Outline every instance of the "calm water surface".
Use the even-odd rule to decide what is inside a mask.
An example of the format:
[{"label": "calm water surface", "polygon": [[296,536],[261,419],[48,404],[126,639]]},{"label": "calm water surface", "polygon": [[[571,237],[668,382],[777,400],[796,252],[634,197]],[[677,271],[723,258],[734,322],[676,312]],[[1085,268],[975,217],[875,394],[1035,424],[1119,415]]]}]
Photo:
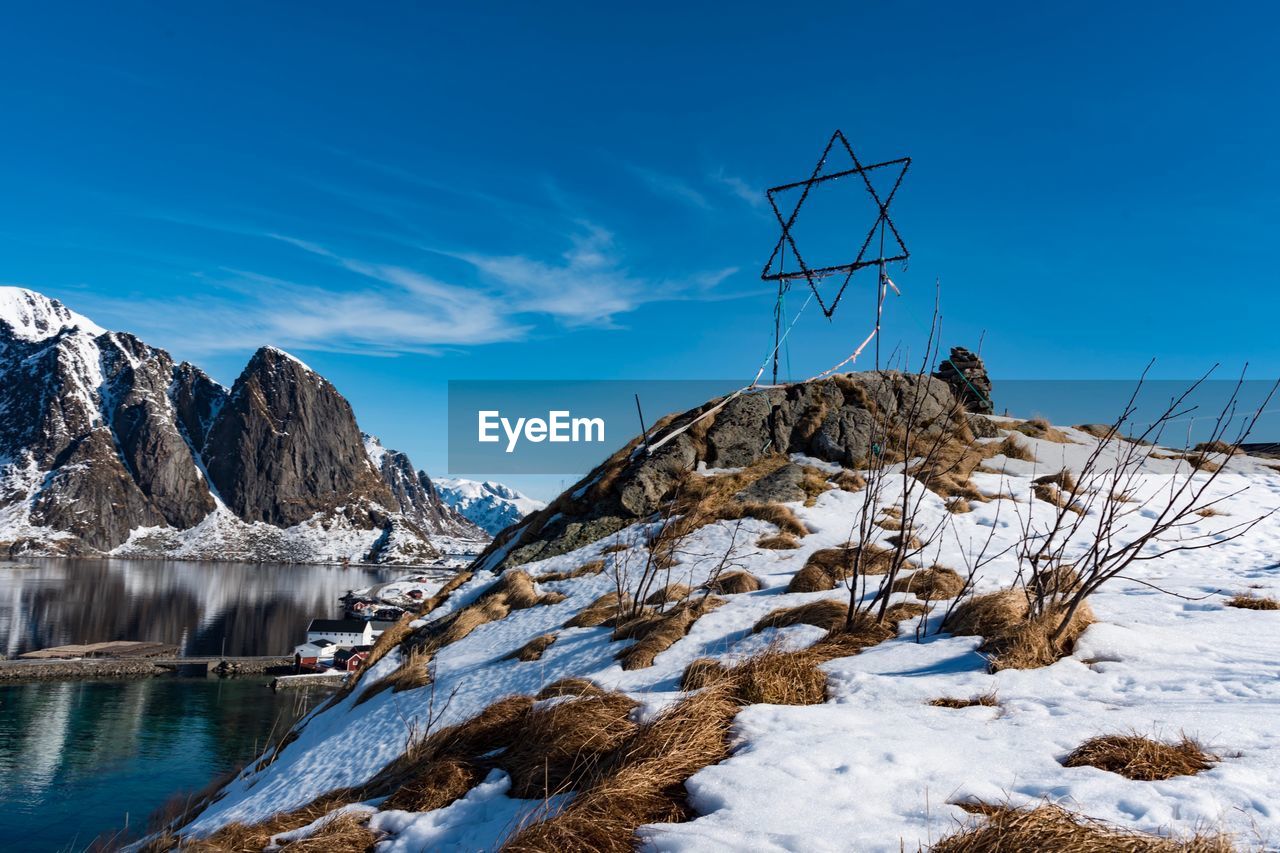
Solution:
[{"label": "calm water surface", "polygon": [[[132,680],[0,684],[0,850],[46,851],[82,849],[101,833],[130,824],[135,829],[176,791],[201,789],[216,776],[243,765],[322,696],[272,692],[266,678],[160,677]],[[404,570],[274,565],[114,560],[106,561],[25,560],[0,564],[0,650],[9,657],[52,645],[110,640],[145,640],[177,644],[185,654],[217,654],[248,655],[286,654],[301,641],[310,618],[340,616],[339,597],[348,590],[390,579]]]}]

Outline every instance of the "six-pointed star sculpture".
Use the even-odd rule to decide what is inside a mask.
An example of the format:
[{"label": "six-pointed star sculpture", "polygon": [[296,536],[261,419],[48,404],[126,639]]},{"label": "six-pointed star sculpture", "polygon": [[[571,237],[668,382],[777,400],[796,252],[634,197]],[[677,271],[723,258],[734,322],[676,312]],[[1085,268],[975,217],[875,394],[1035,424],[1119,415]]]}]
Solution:
[{"label": "six-pointed star sculpture", "polygon": [[[909,252],[888,213],[888,209],[911,162],[909,156],[864,166],[858,159],[843,133],[837,129],[822,153],[809,179],[767,189],[768,200],[782,230],[778,241],[762,272],[762,279],[772,281],[788,281],[802,277],[807,281],[825,315],[831,318],[854,272],[864,267],[905,260],[909,257]],[[861,178],[879,212],[853,262],[811,269],[806,264],[793,238],[792,229],[803,205],[811,190],[818,184],[854,175]],[[888,196],[882,200],[869,177],[870,171],[886,168],[901,167]],[[821,174],[834,144],[838,139],[854,164],[852,168],[832,173]],[[818,282],[827,276],[844,274],[843,282],[828,307],[819,291]],[[777,206],[777,194],[803,187],[802,191],[790,216],[785,218]],[[799,266],[797,271],[774,270],[775,261],[779,264],[786,247],[790,248]],[[881,230],[880,247],[874,258],[867,255],[877,230]],[[891,234],[891,241],[884,240]]]}]

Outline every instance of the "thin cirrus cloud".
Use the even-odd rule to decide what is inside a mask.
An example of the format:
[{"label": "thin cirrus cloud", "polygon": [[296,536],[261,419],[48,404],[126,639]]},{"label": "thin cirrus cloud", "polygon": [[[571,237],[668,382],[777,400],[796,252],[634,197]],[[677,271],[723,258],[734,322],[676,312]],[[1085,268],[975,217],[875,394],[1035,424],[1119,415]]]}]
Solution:
[{"label": "thin cirrus cloud", "polygon": [[[633,274],[623,266],[612,233],[588,223],[580,223],[581,231],[570,238],[571,247],[555,262],[523,256],[437,250],[433,253],[462,261],[475,269],[477,286],[453,285],[414,269],[346,256],[318,243],[276,233],[263,235],[300,250],[354,275],[359,286],[341,290],[302,284],[240,270],[223,269],[218,286],[234,291],[240,304],[232,310],[217,304],[198,308],[205,331],[183,339],[184,348],[193,351],[231,350],[268,342],[293,348],[389,355],[401,352],[434,353],[456,347],[523,340],[534,330],[540,317],[569,328],[614,326],[615,318],[650,302],[717,298],[712,289],[737,269],[727,268],[679,279],[654,280]],[[164,309],[157,305],[151,319],[163,323]],[[193,306],[183,305],[178,310],[185,316]]]}]

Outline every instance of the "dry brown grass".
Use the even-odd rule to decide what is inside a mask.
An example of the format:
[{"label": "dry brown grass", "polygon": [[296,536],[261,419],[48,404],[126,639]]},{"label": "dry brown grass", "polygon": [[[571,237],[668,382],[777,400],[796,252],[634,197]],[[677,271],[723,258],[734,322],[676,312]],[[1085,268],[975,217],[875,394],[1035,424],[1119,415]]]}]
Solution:
[{"label": "dry brown grass", "polygon": [[522,828],[502,848],[513,853],[571,850],[628,853],[635,848],[635,828],[648,823],[679,821],[691,816],[684,799],[683,782],[694,773],[729,756],[729,727],[739,707],[728,689],[716,686],[688,696],[644,726],[594,767],[578,794],[563,810],[547,819]]},{"label": "dry brown grass", "polygon": [[972,512],[972,507],[970,501],[963,497],[955,497],[946,502],[946,506],[947,510],[955,514],[962,514]]},{"label": "dry brown grass", "polygon": [[998,444],[987,445],[994,448],[992,455],[1002,455],[1009,459],[1030,462],[1036,461],[1032,450],[1015,438],[1013,434],[1009,434]]},{"label": "dry brown grass", "polygon": [[381,805],[382,810],[399,810],[421,812],[442,808],[462,797],[475,785],[483,779],[486,771],[473,761],[453,756],[447,756],[430,761],[423,762],[415,775],[403,782]]},{"label": "dry brown grass", "polygon": [[734,571],[720,574],[703,586],[715,594],[739,594],[757,591],[762,588],[762,582],[755,576],[744,571]]},{"label": "dry brown grass", "polygon": [[509,748],[496,760],[512,777],[511,797],[542,799],[564,792],[579,789],[584,778],[601,759],[634,734],[639,727],[630,717],[638,703],[621,693],[606,693],[602,695],[581,696],[536,706],[525,715]]},{"label": "dry brown grass", "polygon": [[925,601],[930,601],[954,598],[965,588],[965,580],[952,569],[936,565],[927,569],[922,569],[896,579],[891,588],[893,592],[908,592]]},{"label": "dry brown grass", "polygon": [[654,605],[679,602],[689,598],[692,592],[691,586],[681,583],[673,583],[655,592],[645,599],[645,604]]},{"label": "dry brown grass", "polygon": [[1223,512],[1212,506],[1206,506],[1196,511],[1196,515],[1206,518],[1225,516],[1229,514]]},{"label": "dry brown grass", "polygon": [[1237,594],[1227,601],[1227,606],[1243,609],[1266,611],[1280,610],[1280,602],[1270,597],[1263,597],[1251,594]]},{"label": "dry brown grass", "polygon": [[516,650],[507,655],[507,659],[513,659],[525,662],[539,661],[543,654],[557,639],[557,634],[550,633],[542,635],[531,640]]},{"label": "dry brown grass", "polygon": [[903,530],[903,523],[896,518],[890,517],[886,517],[875,520],[874,524],[885,530],[894,531],[899,531]]},{"label": "dry brown grass", "polygon": [[1025,851],[1052,851],[1056,853],[1232,853],[1234,848],[1229,836],[1203,834],[1182,838],[1173,838],[1125,830],[1066,810],[1058,806],[1046,803],[1033,809],[1018,809],[1006,806],[965,806],[966,810],[980,813],[983,817],[980,821],[943,839],[930,848],[931,853],[1021,853]]},{"label": "dry brown grass", "polygon": [[405,652],[404,657],[399,667],[391,673],[366,687],[357,698],[353,705],[360,706],[385,690],[392,689],[396,693],[429,685],[432,681],[430,666],[434,654],[426,648],[418,647]]},{"label": "dry brown grass", "polygon": [[1067,628],[1056,643],[1050,638],[1064,614],[1053,610],[1034,618],[1029,617],[1029,600],[1026,592],[1020,589],[1010,589],[971,598],[958,605],[942,627],[953,634],[982,636],[985,640],[979,648],[988,658],[992,671],[1007,669],[1028,669],[1046,666],[1071,653],[1076,640],[1095,619],[1087,602],[1080,605]]},{"label": "dry brown grass", "polygon": [[1177,742],[1169,743],[1134,734],[1093,737],[1077,747],[1062,763],[1067,767],[1089,766],[1118,774],[1133,780],[1146,781],[1166,780],[1177,776],[1192,775],[1211,768],[1218,758],[1204,750],[1200,744],[1184,735]]},{"label": "dry brown grass", "polygon": [[826,701],[826,676],[818,667],[823,661],[821,656],[808,650],[790,651],[770,648],[749,658],[728,670],[724,676],[733,681],[735,697],[744,704],[811,705]]},{"label": "dry brown grass", "polygon": [[725,505],[716,513],[717,520],[735,520],[750,517],[773,524],[778,527],[780,533],[800,537],[808,535],[809,530],[797,517],[792,510],[781,504],[752,502]]},{"label": "dry brown grass", "polygon": [[1076,443],[1063,432],[1049,423],[1046,419],[1037,417],[1014,425],[1014,429],[1029,437],[1064,444]]},{"label": "dry brown grass", "polygon": [[617,618],[621,612],[631,606],[630,600],[625,597],[620,599],[618,593],[609,593],[597,599],[565,623],[565,627],[594,627],[606,624]]},{"label": "dry brown grass", "polygon": [[626,551],[629,547],[627,544],[620,543],[611,545],[603,549],[602,553],[608,555]]},{"label": "dry brown grass", "polygon": [[793,535],[780,533],[763,537],[757,541],[756,545],[760,548],[772,550],[788,550],[800,548],[800,543]]},{"label": "dry brown grass", "polygon": [[791,579],[787,588],[788,593],[803,593],[825,591],[835,589],[836,583],[832,576],[820,566],[812,563],[806,563]]},{"label": "dry brown grass", "polygon": [[[195,853],[237,853],[263,850],[270,842],[272,836],[306,826],[329,814],[338,808],[356,800],[350,798],[350,791],[344,791],[324,796],[301,808],[277,814],[255,825],[232,823],[204,838],[183,838],[178,849]],[[373,843],[371,839],[363,848],[334,848],[341,852],[354,849],[364,850]],[[343,841],[340,837],[335,837],[335,842]],[[342,826],[335,829],[341,832]]]},{"label": "dry brown grass", "polygon": [[698,658],[689,663],[682,674],[680,685],[682,691],[698,690],[722,680],[729,670],[719,660],[712,658]]},{"label": "dry brown grass", "polygon": [[1097,439],[1103,439],[1110,435],[1112,430],[1112,425],[1091,423],[1089,424],[1083,424],[1075,425],[1074,428],[1083,432]]},{"label": "dry brown grass", "polygon": [[[594,560],[568,571],[547,573],[536,578],[538,582],[548,582],[579,578],[584,576],[601,574],[605,567],[605,562],[601,560]],[[627,546],[613,546],[625,551]],[[611,553],[608,548],[605,553]]]},{"label": "dry brown grass", "polygon": [[867,483],[864,475],[857,471],[844,470],[832,480],[835,486],[847,492],[857,492],[866,488]]},{"label": "dry brown grass", "polygon": [[879,575],[888,573],[893,566],[894,552],[873,544],[868,544],[858,547],[831,548],[817,550],[810,555],[804,567],[794,575],[788,586],[788,592],[809,592],[833,589],[837,583],[850,577],[861,553],[860,571],[867,575]]},{"label": "dry brown grass", "polygon": [[604,695],[608,692],[589,679],[574,677],[568,677],[556,681],[543,687],[535,698],[539,700],[563,696],[595,696]]},{"label": "dry brown grass", "polygon": [[804,466],[800,486],[806,495],[804,504],[807,508],[813,506],[821,495],[833,487],[829,481],[827,473],[814,467]]},{"label": "dry brown grass", "polygon": [[933,699],[928,704],[932,706],[953,709],[959,709],[971,707],[998,707],[997,695],[993,692],[965,698],[945,697]]},{"label": "dry brown grass", "polygon": [[704,615],[725,603],[723,599],[710,596],[681,604],[660,613],[645,613],[617,626],[614,633],[614,639],[637,639],[635,644],[618,654],[623,670],[632,670],[652,666],[656,656],[669,648],[689,633],[696,621]]},{"label": "dry brown grass", "polygon": [[923,548],[923,542],[916,536],[905,531],[887,537],[886,541],[895,547],[900,547],[905,551],[917,551]]},{"label": "dry brown grass", "polygon": [[434,610],[450,597],[452,593],[472,578],[473,574],[469,571],[464,570],[459,572],[431,597],[424,601],[418,612],[418,616],[425,616]]},{"label": "dry brown grass", "polygon": [[822,599],[797,606],[775,609],[755,623],[752,630],[758,632],[767,628],[781,628],[804,624],[828,630],[834,630],[844,625],[848,608],[847,603],[832,599]]}]

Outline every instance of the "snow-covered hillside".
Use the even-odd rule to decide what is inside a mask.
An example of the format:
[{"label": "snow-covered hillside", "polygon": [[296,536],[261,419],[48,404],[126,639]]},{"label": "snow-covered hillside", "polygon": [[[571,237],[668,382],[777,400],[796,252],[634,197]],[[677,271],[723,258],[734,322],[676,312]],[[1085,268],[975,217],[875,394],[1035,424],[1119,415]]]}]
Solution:
[{"label": "snow-covered hillside", "polygon": [[[851,538],[868,496],[866,479],[827,459],[796,454],[737,466],[710,466],[698,493],[715,495],[721,482],[743,490],[698,525],[683,525],[678,549],[660,551],[666,522],[646,516],[572,547],[530,551],[530,542],[568,542],[553,516],[535,516],[522,535],[502,538],[459,587],[440,600],[341,699],[303,720],[285,745],[246,770],[180,832],[207,836],[235,823],[293,839],[343,830],[380,851],[585,849],[590,831],[614,841],[591,849],[627,849],[634,840],[653,850],[819,850],[896,851],[924,849],[1002,805],[1029,808],[1048,801],[1123,829],[1173,836],[1225,832],[1241,850],[1280,844],[1280,732],[1275,723],[1280,612],[1227,606],[1235,595],[1254,601],[1280,595],[1280,515],[1262,516],[1280,504],[1280,473],[1274,461],[1238,456],[1212,482],[1203,498],[1214,503],[1175,533],[1189,543],[1261,517],[1259,524],[1209,550],[1182,550],[1135,564],[1088,599],[1096,618],[1065,656],[1047,666],[993,671],[981,637],[950,634],[941,627],[952,601],[906,582],[889,596],[892,628],[847,628],[802,614],[844,610],[852,595],[841,583],[799,584],[800,575],[855,547],[892,549],[901,524],[885,511],[863,541]],[[1016,581],[1026,530],[1057,518],[1059,497],[1034,480],[1088,467],[1091,454],[1115,466],[1128,445],[1073,428],[1015,430],[1015,420],[989,419],[963,507],[954,495],[923,490],[915,530],[946,531],[913,556],[916,565],[976,572],[976,594],[1007,590]],[[1161,739],[1193,736],[1214,756],[1207,771],[1143,782],[1091,766],[1064,767],[1064,758],[1088,738],[1134,732]],[[1147,455],[1122,498],[1134,532],[1153,519],[1172,485],[1210,476],[1211,465],[1157,448]],[[640,457],[622,453],[566,496],[590,496],[595,485],[626,490]],[[915,480],[890,463],[882,503],[890,508]],[[756,668],[783,657],[791,668],[779,683],[752,682]],[[1104,521],[1090,508],[1081,515],[1079,558]],[[622,616],[618,590],[650,601],[637,622]],[[869,601],[880,579],[872,572],[851,599]],[[794,498],[766,499],[789,481],[802,484]],[[724,737],[713,733],[725,702],[731,703]],[[593,731],[583,742],[563,741],[577,724]],[[663,552],[668,558],[656,578],[644,570]],[[1143,842],[1124,850],[1176,850]],[[570,532],[584,529],[584,516],[567,521]]]},{"label": "snow-covered hillside", "polygon": [[438,478],[434,481],[443,501],[493,536],[530,514],[544,508],[546,503],[528,497],[514,489],[497,482],[489,481],[480,482],[454,478]]}]

